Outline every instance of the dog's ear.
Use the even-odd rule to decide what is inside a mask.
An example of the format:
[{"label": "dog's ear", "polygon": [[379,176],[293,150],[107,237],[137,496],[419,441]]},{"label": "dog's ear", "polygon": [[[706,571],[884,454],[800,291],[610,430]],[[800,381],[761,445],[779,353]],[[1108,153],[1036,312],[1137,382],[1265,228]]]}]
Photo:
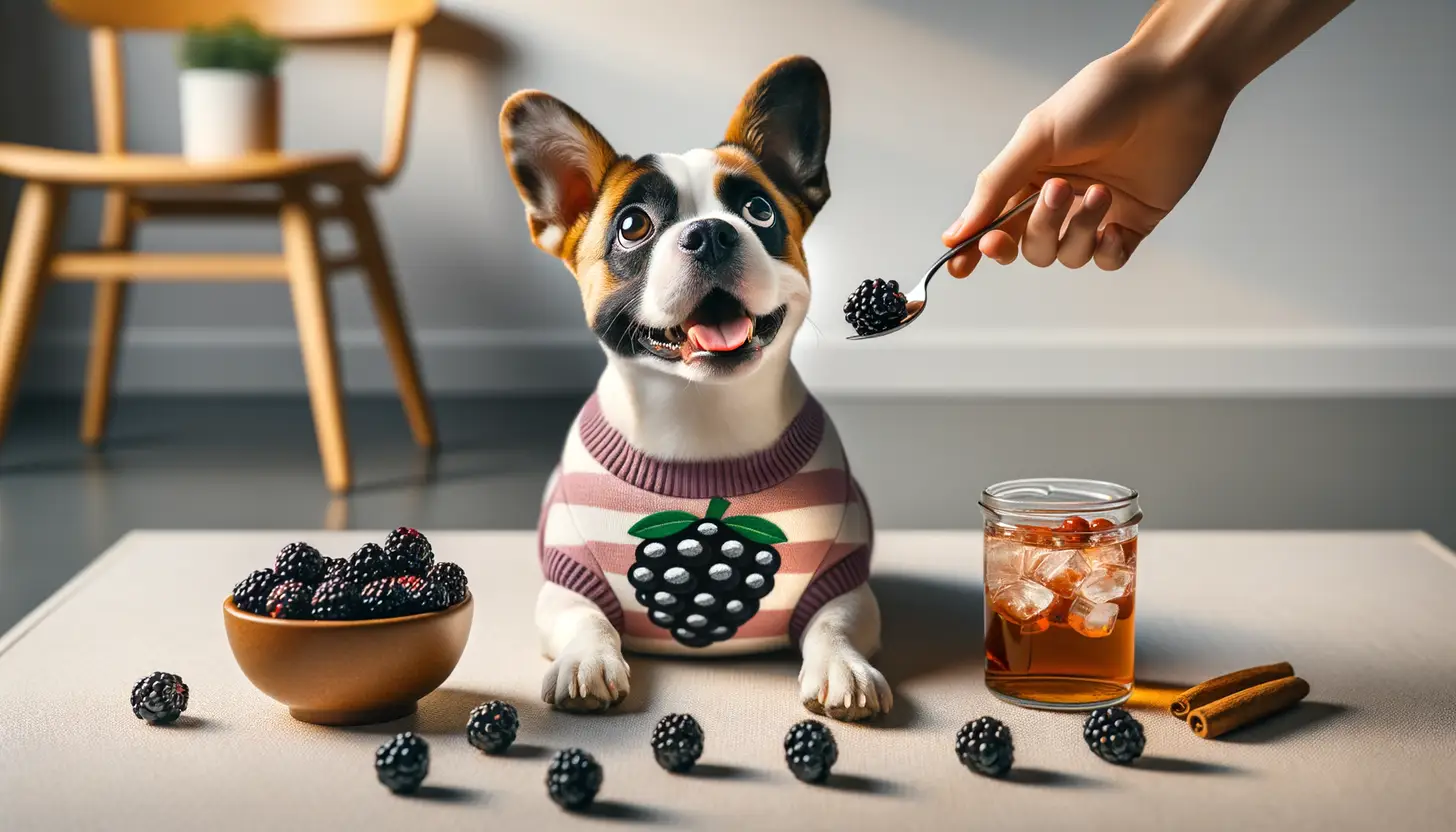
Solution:
[{"label": "dog's ear", "polygon": [[746,92],[728,127],[724,142],[741,146],[754,154],[774,181],[807,209],[806,224],[828,200],[830,191],[825,163],[830,133],[830,100],[827,78],[818,64],[810,58],[798,56],[780,60],[765,71]]},{"label": "dog's ear", "polygon": [[530,90],[516,93],[505,102],[500,115],[500,136],[507,165],[524,203],[528,225],[535,245],[558,258],[566,256],[568,236],[579,222],[583,222],[593,207],[604,176],[617,156],[608,141],[576,111],[547,93]]}]

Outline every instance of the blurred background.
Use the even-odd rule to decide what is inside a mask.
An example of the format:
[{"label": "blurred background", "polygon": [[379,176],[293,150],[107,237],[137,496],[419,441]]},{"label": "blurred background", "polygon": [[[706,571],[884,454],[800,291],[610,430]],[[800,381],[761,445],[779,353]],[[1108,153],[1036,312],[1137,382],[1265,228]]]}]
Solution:
[{"label": "blurred background", "polygon": [[[106,448],[89,452],[75,438],[90,318],[90,286],[61,285],[48,293],[14,419],[0,451],[0,629],[6,628],[131,528],[530,528],[566,428],[604,363],[583,323],[576,286],[561,265],[533,249],[500,155],[495,114],[518,87],[544,88],[576,107],[623,152],[677,151],[716,143],[744,87],[770,62],[790,52],[813,55],[828,71],[835,107],[829,165],[834,195],[807,239],[816,297],[796,352],[799,369],[836,419],[881,528],[977,528],[979,489],[997,480],[1042,474],[1118,480],[1142,491],[1148,528],[1421,529],[1456,545],[1456,284],[1449,261],[1456,124],[1456,7],[1444,0],[1359,2],[1242,93],[1200,182],[1122,272],[985,266],[966,282],[939,282],[935,307],[898,337],[850,345],[839,309],[847,292],[867,276],[914,281],[941,251],[938,235],[964,204],[975,176],[1027,112],[1089,61],[1123,44],[1148,6],[1147,0],[977,2],[898,0],[551,2],[547,0],[453,0],[426,33],[409,159],[400,179],[375,200],[441,429],[441,452],[424,456],[412,445],[360,281],[334,282],[357,488],[335,498],[323,487],[287,288],[264,285],[142,285],[132,294],[121,351],[117,402]],[[0,140],[88,151],[95,148],[86,37],[36,0],[0,0]],[[297,47],[282,66],[283,144],[289,149],[357,148],[377,154],[387,49],[381,42]],[[180,146],[176,38],[143,32],[125,40],[130,150],[176,153]],[[144,228],[138,248],[277,250],[276,230],[185,222]],[[98,236],[100,197],[74,196],[63,241],[84,247]],[[0,179],[0,240],[9,230],[19,184]]]}]

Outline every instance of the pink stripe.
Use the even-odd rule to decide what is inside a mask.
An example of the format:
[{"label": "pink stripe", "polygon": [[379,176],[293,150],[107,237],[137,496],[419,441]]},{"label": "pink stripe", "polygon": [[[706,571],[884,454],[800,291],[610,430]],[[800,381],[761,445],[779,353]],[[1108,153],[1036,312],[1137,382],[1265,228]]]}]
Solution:
[{"label": "pink stripe", "polygon": [[[843,469],[833,468],[796,474],[770,490],[737,496],[732,502],[729,514],[760,514],[829,505],[840,505],[849,501],[851,494],[848,477]],[[661,495],[628,486],[611,474],[577,472],[564,474],[563,482],[570,504],[644,515],[668,509],[680,509],[698,512],[706,510],[706,500],[699,506],[684,506],[683,499]]]},{"label": "pink stripe", "polygon": [[655,459],[630,446],[622,435],[608,424],[601,411],[597,397],[593,395],[582,410],[579,421],[579,433],[584,445],[593,458],[614,476],[644,490],[680,498],[734,497],[764,491],[781,483],[800,471],[817,450],[824,435],[826,418],[822,407],[811,396],[775,445],[757,453],[735,459],[685,462],[666,461]]},{"label": "pink stripe", "polygon": [[[788,632],[792,612],[788,610],[762,610],[737,630],[733,638],[753,638],[783,636]],[[638,611],[626,611],[625,616],[626,625],[624,634],[638,638],[661,640],[672,640],[669,631],[651,622],[646,613]]]},{"label": "pink stripe", "polygon": [[869,579],[870,549],[866,545],[822,573],[811,581],[794,610],[789,625],[789,633],[794,644],[798,644],[806,627],[818,611],[829,601],[857,588]]},{"label": "pink stripe", "polygon": [[[813,573],[823,565],[829,540],[811,542],[778,544],[775,548],[780,554],[782,563],[779,572],[789,574]],[[587,556],[594,559],[604,572],[622,575],[626,575],[634,563],[637,544],[626,544],[594,542],[589,548],[581,546],[561,546],[557,548],[570,552],[579,550]],[[850,551],[863,544],[855,544],[849,547]]]}]

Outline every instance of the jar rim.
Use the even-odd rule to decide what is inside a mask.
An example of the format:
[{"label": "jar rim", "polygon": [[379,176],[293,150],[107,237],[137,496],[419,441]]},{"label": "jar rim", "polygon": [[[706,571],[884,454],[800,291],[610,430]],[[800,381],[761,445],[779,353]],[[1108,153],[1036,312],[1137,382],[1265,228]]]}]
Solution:
[{"label": "jar rim", "polygon": [[1135,489],[1108,481],[1053,477],[1049,478],[1026,478],[1004,481],[984,488],[980,505],[984,508],[997,512],[1106,512],[1135,505],[1139,495]]}]

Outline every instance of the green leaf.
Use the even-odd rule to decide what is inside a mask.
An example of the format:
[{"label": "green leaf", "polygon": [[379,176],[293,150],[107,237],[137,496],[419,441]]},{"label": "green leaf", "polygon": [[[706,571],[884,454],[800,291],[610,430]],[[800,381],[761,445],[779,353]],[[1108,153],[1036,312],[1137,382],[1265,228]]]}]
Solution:
[{"label": "green leaf", "polygon": [[669,510],[652,514],[638,521],[628,530],[630,535],[645,539],[654,539],[668,537],[686,529],[699,519],[694,514],[678,510]]},{"label": "green leaf", "polygon": [[781,529],[771,522],[759,517],[749,516],[736,516],[726,518],[722,521],[728,528],[732,529],[748,540],[764,545],[770,545],[787,542],[787,537]]}]

